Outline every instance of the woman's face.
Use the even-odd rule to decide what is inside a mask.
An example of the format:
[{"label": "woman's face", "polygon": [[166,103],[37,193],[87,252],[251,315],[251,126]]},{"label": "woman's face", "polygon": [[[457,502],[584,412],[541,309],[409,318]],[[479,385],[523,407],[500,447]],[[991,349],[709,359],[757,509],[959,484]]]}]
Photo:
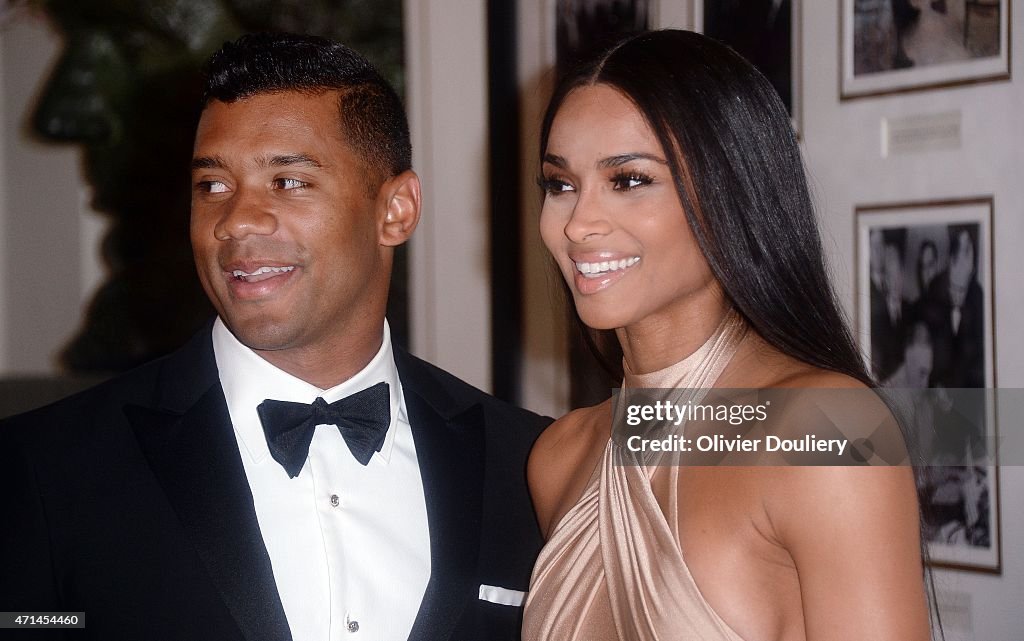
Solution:
[{"label": "woman's face", "polygon": [[566,98],[553,121],[542,168],[545,195],[540,224],[542,237],[569,285],[580,317],[589,326],[599,329],[627,327],[642,320],[663,315],[670,320],[673,310],[683,306],[721,305],[719,289],[690,230],[667,163],[665,151],[634,104],[612,87],[598,84],[573,90]]}]

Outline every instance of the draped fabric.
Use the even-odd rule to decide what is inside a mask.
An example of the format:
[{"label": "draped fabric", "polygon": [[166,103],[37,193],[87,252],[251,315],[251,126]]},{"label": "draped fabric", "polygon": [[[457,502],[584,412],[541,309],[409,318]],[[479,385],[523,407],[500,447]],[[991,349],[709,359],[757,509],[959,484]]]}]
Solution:
[{"label": "draped fabric", "polygon": [[[636,455],[609,438],[602,457],[580,499],[556,525],[535,566],[524,616],[523,641],[678,641],[683,640],[742,641],[707,604],[696,585],[685,562],[678,531],[678,467],[669,460],[637,461]],[[625,368],[624,388],[676,389],[697,403],[706,389],[712,387],[735,352],[746,331],[746,324],[731,311],[704,345],[682,361],[655,373],[636,375]],[[668,487],[663,509],[652,489],[651,480],[655,473],[669,475],[662,486]]]}]

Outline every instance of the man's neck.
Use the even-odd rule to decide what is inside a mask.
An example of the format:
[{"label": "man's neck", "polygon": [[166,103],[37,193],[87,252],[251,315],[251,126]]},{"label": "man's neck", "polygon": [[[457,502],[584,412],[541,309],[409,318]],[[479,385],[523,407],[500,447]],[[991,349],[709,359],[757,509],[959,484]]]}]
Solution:
[{"label": "man's neck", "polygon": [[259,356],[279,369],[322,390],[330,389],[348,380],[367,366],[378,353],[383,342],[384,332],[382,327],[375,339],[332,347],[316,346],[309,349],[271,350],[252,350]]}]

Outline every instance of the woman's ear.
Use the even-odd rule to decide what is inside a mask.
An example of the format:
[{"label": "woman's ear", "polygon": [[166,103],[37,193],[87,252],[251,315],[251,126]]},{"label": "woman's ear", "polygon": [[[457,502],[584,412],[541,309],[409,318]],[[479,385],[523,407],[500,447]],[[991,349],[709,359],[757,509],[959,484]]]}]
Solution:
[{"label": "woman's ear", "polygon": [[418,223],[421,210],[420,180],[413,170],[407,170],[389,179],[381,187],[380,193],[385,210],[379,231],[379,241],[381,245],[393,247],[405,243],[411,236]]}]

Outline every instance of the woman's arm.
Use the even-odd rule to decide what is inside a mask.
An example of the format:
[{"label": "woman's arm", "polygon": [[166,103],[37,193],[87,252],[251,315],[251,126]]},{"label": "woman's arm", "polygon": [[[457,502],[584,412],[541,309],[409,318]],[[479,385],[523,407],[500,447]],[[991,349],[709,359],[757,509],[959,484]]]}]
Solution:
[{"label": "woman's arm", "polygon": [[853,641],[872,640],[928,641],[930,634],[921,555],[919,511],[911,467],[874,467],[792,467],[781,471],[779,485],[772,490],[768,512],[779,538],[794,559],[799,579],[807,640],[811,641]]}]

